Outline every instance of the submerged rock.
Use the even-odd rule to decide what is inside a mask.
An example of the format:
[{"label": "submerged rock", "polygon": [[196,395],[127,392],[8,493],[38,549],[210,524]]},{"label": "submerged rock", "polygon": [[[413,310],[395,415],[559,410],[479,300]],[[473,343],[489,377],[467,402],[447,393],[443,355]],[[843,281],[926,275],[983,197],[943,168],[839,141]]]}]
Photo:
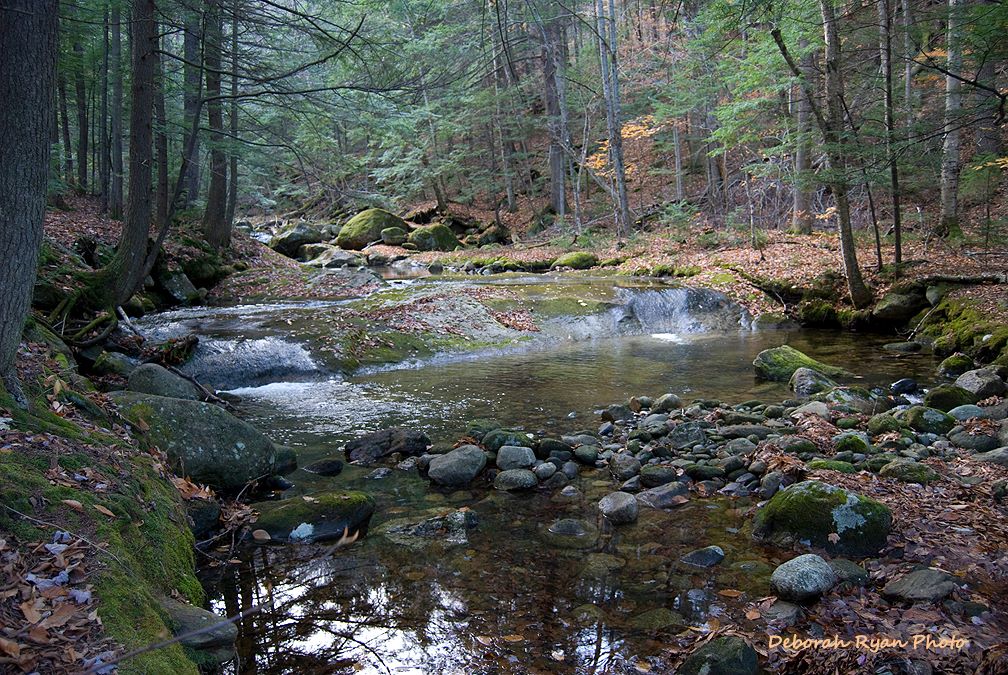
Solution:
[{"label": "submerged rock", "polygon": [[486,466],[486,455],[483,450],[473,445],[463,445],[444,454],[433,457],[430,461],[428,468],[428,476],[433,482],[443,486],[460,487],[468,485]]},{"label": "submerged rock", "polygon": [[788,546],[799,541],[806,541],[834,553],[862,556],[874,555],[885,546],[892,520],[891,512],[884,504],[858,494],[814,480],[808,480],[790,486],[778,492],[757,514],[754,523],[753,538]]},{"label": "submerged rock", "polygon": [[324,458],[311,463],[303,468],[305,471],[326,477],[338,475],[342,472],[344,465],[343,461],[337,458]]},{"label": "submerged rock", "polygon": [[169,627],[175,636],[182,636],[180,642],[186,649],[198,652],[201,664],[221,666],[235,657],[234,644],[238,636],[238,628],[234,622],[226,622],[225,618],[202,608],[181,602],[164,596],[159,602],[168,618]]},{"label": "submerged rock", "polygon": [[360,536],[366,534],[369,522],[375,510],[375,501],[369,496],[360,492],[333,492],[312,496],[302,496],[271,502],[261,502],[254,505],[260,515],[255,525],[269,534],[272,541],[298,543],[310,543],[338,539],[345,535],[352,536],[356,533]]},{"label": "submerged rock", "polygon": [[196,481],[210,485],[214,490],[227,493],[240,490],[249,482],[278,472],[278,452],[271,440],[250,425],[217,406],[203,402],[122,391],[108,394],[111,399],[142,434],[145,439],[165,451],[173,468]]},{"label": "submerged rock", "polygon": [[758,656],[754,649],[742,638],[734,635],[717,637],[697,649],[676,670],[677,675],[757,675],[759,671]]},{"label": "submerged rock", "polygon": [[474,511],[467,509],[459,509],[417,521],[409,518],[397,518],[384,523],[378,529],[378,533],[397,544],[411,548],[421,548],[435,541],[450,545],[464,545],[468,543],[468,532],[478,526],[478,517]]},{"label": "submerged rock", "polygon": [[631,494],[623,492],[613,492],[601,499],[598,505],[600,512],[611,522],[618,525],[632,523],[637,520],[639,509],[636,498]]},{"label": "submerged rock", "polygon": [[641,492],[635,496],[640,505],[652,508],[661,509],[670,508],[681,505],[689,501],[687,485],[683,482],[675,481]]},{"label": "submerged rock", "polygon": [[395,427],[373,432],[347,443],[345,449],[348,458],[352,461],[367,464],[394,453],[398,453],[408,456],[417,456],[423,454],[431,444],[430,440],[423,432],[399,427]]},{"label": "submerged rock", "polygon": [[725,554],[722,548],[718,546],[710,546],[692,551],[683,556],[680,560],[684,563],[693,566],[701,568],[710,568],[719,564],[724,559]]}]

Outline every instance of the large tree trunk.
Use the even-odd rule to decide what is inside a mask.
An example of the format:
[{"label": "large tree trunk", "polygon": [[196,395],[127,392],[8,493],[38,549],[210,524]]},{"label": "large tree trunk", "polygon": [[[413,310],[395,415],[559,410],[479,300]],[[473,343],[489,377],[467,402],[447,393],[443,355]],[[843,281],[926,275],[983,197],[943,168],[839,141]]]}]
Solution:
[{"label": "large tree trunk", "polygon": [[912,36],[913,18],[911,0],[902,0],[903,15],[904,41],[904,101],[906,121],[905,120],[907,139],[911,138],[914,122],[913,88],[914,60],[915,53]]},{"label": "large tree trunk", "polygon": [[886,160],[889,165],[894,237],[894,261],[898,266],[902,261],[901,198],[898,167],[893,145],[895,141],[895,116],[893,94],[893,80],[891,60],[892,48],[891,41],[891,14],[889,8],[889,0],[877,0],[877,11],[879,20],[880,40],[880,56],[885,94]]},{"label": "large tree trunk", "polygon": [[[809,188],[811,181],[811,155],[812,151],[809,137],[811,117],[811,102],[805,92],[805,88],[799,86],[796,95],[796,125],[797,141],[794,160],[795,180],[792,216],[792,230],[802,234],[811,234],[813,227],[813,217],[811,211],[811,192]],[[809,85],[809,89],[814,89],[815,68],[813,52],[809,51],[807,41],[803,40],[798,44],[803,53],[800,59],[802,75]]]},{"label": "large tree trunk", "polygon": [[864,283],[857,259],[851,224],[847,188],[847,166],[842,140],[842,131],[844,127],[843,104],[843,85],[842,81],[839,31],[831,0],[819,0],[824,27],[825,55],[825,89],[827,108],[824,133],[832,187],[836,203],[841,253],[851,301],[856,308],[866,307],[872,300],[872,294]]},{"label": "large tree trunk", "polygon": [[73,157],[73,151],[69,123],[65,78],[61,73],[58,77],[59,116],[62,130],[62,142],[64,161],[64,180],[68,185],[73,183],[75,179]]},{"label": "large tree trunk", "polygon": [[133,4],[133,38],[131,42],[132,66],[129,160],[129,186],[126,218],[115,254],[103,275],[108,284],[104,290],[108,304],[118,306],[129,300],[142,282],[152,215],[152,151],[153,131],[152,116],[156,85],[158,40],[155,20],[156,8],[154,0],[136,0]]},{"label": "large tree trunk", "polygon": [[[976,154],[982,156],[991,156],[1000,157],[1003,151],[1000,128],[997,123],[1000,100],[993,92],[978,88],[976,92],[978,106],[980,113],[976,127]],[[991,55],[987,55],[978,70],[977,79],[981,84],[997,90],[997,76],[996,59]]]},{"label": "large tree trunk", "polygon": [[188,206],[198,197],[200,184],[199,140],[198,130],[193,138],[191,129],[199,129],[194,123],[199,111],[202,86],[203,59],[201,47],[201,16],[197,10],[187,10],[185,19],[183,55],[185,63],[183,68],[184,78],[184,89],[183,100],[185,137],[183,143],[184,147],[192,147],[192,160],[188,166],[185,178],[184,204]]},{"label": "large tree trunk", "polygon": [[87,183],[88,171],[88,118],[86,89],[84,76],[83,47],[78,43],[73,44],[73,50],[77,63],[75,78],[75,100],[77,116],[78,133],[77,156],[77,185],[79,191],[86,192],[88,187]]},{"label": "large tree trunk", "polygon": [[[960,165],[961,134],[960,129],[961,81],[956,77],[947,74],[945,93],[944,138],[941,172],[941,211],[939,220],[933,231],[934,235],[945,237],[959,233],[958,210],[958,188]],[[947,71],[960,76],[962,68],[961,12],[962,0],[948,0],[947,57]]]},{"label": "large tree trunk", "polygon": [[238,60],[239,0],[232,0],[231,33],[231,63],[230,102],[229,119],[232,149],[229,153],[228,190],[225,220],[229,228],[233,226],[235,216],[238,190],[238,161],[237,144],[239,128],[238,117]]},{"label": "large tree trunk", "polygon": [[[559,51],[559,32],[558,19],[554,17],[544,17],[542,29],[543,42],[542,51],[544,101],[549,137],[548,159],[550,178],[550,205],[554,212],[561,217],[565,216],[566,204],[565,192],[566,182],[566,174],[560,88],[559,84],[563,76],[558,70],[560,66]],[[550,5],[547,11],[557,11],[554,6]]]},{"label": "large tree trunk", "polygon": [[617,237],[623,237],[628,233],[630,221],[628,201],[625,182],[625,170],[623,162],[618,75],[616,55],[615,9],[612,0],[609,3],[609,13],[607,17],[604,0],[595,0],[595,8],[601,76],[606,109],[609,156],[613,178],[616,201],[615,208]]},{"label": "large tree trunk", "polygon": [[121,11],[118,3],[113,3],[111,22],[112,33],[110,53],[112,62],[113,76],[111,122],[111,184],[109,200],[109,212],[112,218],[118,219],[122,217],[124,200],[123,195],[123,131],[122,127],[123,113],[123,75],[121,41]]},{"label": "large tree trunk", "polygon": [[0,9],[0,135],[4,142],[4,158],[0,166],[0,272],[0,380],[7,391],[21,407],[27,404],[17,382],[15,360],[25,319],[30,305],[42,235],[49,166],[49,138],[54,121],[54,83],[57,48],[58,16],[56,0],[5,0]]},{"label": "large tree trunk", "polygon": [[211,159],[210,166],[211,172],[206,207],[203,220],[204,234],[208,243],[216,249],[229,246],[231,233],[230,223],[225,222],[227,191],[226,173],[227,169],[227,162],[223,147],[223,117],[221,95],[221,59],[222,23],[221,0],[213,0],[208,5],[205,30],[204,49],[206,67],[207,111],[208,124],[211,135],[210,141]]},{"label": "large tree trunk", "polygon": [[108,119],[108,80],[109,58],[109,22],[108,7],[106,3],[103,12],[103,26],[102,63],[100,77],[100,129],[99,136],[96,140],[99,144],[99,184],[102,214],[107,212],[109,203],[110,175]]},{"label": "large tree trunk", "polygon": [[169,209],[168,146],[167,126],[164,89],[164,69],[160,53],[156,51],[155,106],[154,110],[156,127],[155,138],[155,153],[157,168],[157,176],[155,192],[155,222],[161,225],[166,224]]}]

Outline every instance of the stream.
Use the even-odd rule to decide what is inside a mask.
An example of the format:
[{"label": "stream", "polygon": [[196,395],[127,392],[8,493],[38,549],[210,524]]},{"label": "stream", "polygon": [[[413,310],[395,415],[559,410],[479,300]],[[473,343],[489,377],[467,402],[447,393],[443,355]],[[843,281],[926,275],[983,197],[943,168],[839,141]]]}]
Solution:
[{"label": "stream", "polygon": [[[372,478],[373,467],[347,466],[338,477],[324,478],[299,469],[287,477],[295,484],[285,497],[336,489],[357,489],[373,495],[378,505],[368,537],[338,551],[322,546],[260,547],[240,553],[241,564],[204,571],[213,611],[230,616],[257,605],[261,610],[242,621],[233,673],[456,673],[639,672],[659,668],[663,632],[713,625],[739,589],[751,599],[767,595],[770,571],[781,561],[780,552],[755,545],[749,536],[748,499],[696,499],[673,511],[642,509],[637,524],[615,530],[597,518],[596,502],[615,487],[605,471],[584,469],[574,483],[581,495],[569,499],[545,492],[513,494],[484,489],[442,491],[414,472],[394,470],[386,478]],[[158,340],[192,331],[202,340],[189,371],[241,398],[240,414],[277,441],[296,448],[301,466],[339,452],[346,440],[392,425],[424,430],[435,445],[452,446],[472,418],[490,418],[541,437],[599,428],[601,408],[636,395],[679,394],[683,399],[716,398],[736,404],[753,398],[769,402],[790,398],[786,384],[755,381],[751,360],[763,349],[787,343],[813,357],[860,374],[863,387],[884,386],[904,376],[929,385],[936,365],[930,355],[899,356],[880,349],[891,337],[841,332],[751,329],[747,315],[717,294],[645,281],[504,275],[491,278],[392,279],[384,291],[393,303],[431,291],[457,295],[462,288],[506,288],[539,308],[550,293],[570,293],[597,301],[594,312],[546,317],[535,334],[495,334],[491,346],[344,368],[325,351],[334,319],[351,301],[311,301],[178,310],[144,318],[143,332]],[[381,524],[396,518],[420,519],[464,507],[474,512],[479,524],[459,540],[433,539],[425,546],[408,545],[381,534]],[[699,571],[678,561],[686,552],[715,543],[727,556],[717,568]],[[578,541],[551,535],[550,524],[565,517],[595,523]]]}]

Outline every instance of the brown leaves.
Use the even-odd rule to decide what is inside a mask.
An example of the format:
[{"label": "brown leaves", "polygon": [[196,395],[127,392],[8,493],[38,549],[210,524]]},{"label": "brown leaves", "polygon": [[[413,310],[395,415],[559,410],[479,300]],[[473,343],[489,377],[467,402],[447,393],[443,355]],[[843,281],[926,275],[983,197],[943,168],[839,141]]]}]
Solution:
[{"label": "brown leaves", "polygon": [[207,486],[197,484],[186,478],[171,475],[170,480],[179,492],[183,499],[189,500],[194,499],[204,499],[208,500],[214,498],[214,492]]}]

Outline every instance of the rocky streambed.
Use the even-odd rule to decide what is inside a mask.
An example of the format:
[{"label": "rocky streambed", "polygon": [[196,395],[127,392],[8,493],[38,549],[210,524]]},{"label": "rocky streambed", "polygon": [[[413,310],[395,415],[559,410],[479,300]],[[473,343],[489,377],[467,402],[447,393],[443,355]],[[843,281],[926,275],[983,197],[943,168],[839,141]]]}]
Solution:
[{"label": "rocky streambed", "polygon": [[[234,495],[251,478],[275,498],[251,504],[259,518],[242,531],[248,543],[239,565],[207,567],[206,581],[220,615],[258,609],[239,624],[238,655],[264,672],[339,668],[405,672],[669,671],[750,673],[815,657],[843,669],[844,652],[804,654],[768,649],[767,634],[828,635],[831,631],[968,633],[969,647],[940,653],[867,652],[864,663],[912,661],[953,669],[976,662],[1006,626],[999,588],[1008,433],[1003,370],[952,362],[882,348],[883,339],[775,330],[752,331],[743,314],[712,295],[659,286],[571,291],[508,277],[490,286],[443,282],[382,291],[349,310],[343,302],[192,311],[156,317],[144,327],[163,336],[195,330],[210,348],[188,367],[221,373],[235,412],[257,428],[212,405],[186,397],[181,382],[146,365],[130,376],[130,393],[116,395],[128,417],[158,441],[194,479]],[[404,333],[420,338],[411,359],[394,350],[377,359],[325,360],[325,328],[357,313],[368,336]],[[256,370],[238,344],[261,339],[261,363],[300,348],[304,367],[282,372]],[[433,336],[473,337],[484,316],[488,340],[439,352]],[[209,504],[196,503],[203,528],[196,538],[210,538],[221,515]]]}]

